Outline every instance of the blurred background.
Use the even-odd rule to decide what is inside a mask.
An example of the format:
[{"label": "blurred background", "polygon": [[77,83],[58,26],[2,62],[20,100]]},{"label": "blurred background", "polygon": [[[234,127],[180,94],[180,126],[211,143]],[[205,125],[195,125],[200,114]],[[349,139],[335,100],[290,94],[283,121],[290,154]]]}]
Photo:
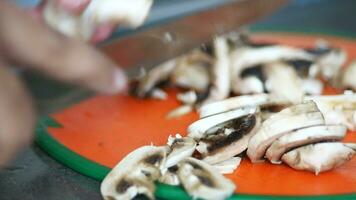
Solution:
[{"label": "blurred background", "polygon": [[[0,170],[0,200],[7,200],[20,199],[25,200],[40,199],[67,199],[65,200],[78,199],[89,200],[100,199],[99,187],[100,183],[77,173],[65,167],[48,156],[38,146],[34,145],[30,148],[25,150],[9,168]],[[356,38],[356,22],[354,14],[356,7],[356,0],[294,0],[277,12],[270,16],[250,25],[251,29],[257,31],[286,31],[314,33],[332,34],[340,36]],[[22,75],[34,97],[41,115],[45,115],[71,103],[76,102],[90,95],[87,91],[54,82],[32,73],[25,71]],[[193,13],[200,10],[208,9],[215,6],[221,2],[221,0],[156,0],[148,20],[142,29],[158,25]],[[110,40],[119,38],[125,35],[133,33],[135,31],[124,29],[118,29]],[[36,0],[15,0],[21,7],[30,7],[39,2]]]}]

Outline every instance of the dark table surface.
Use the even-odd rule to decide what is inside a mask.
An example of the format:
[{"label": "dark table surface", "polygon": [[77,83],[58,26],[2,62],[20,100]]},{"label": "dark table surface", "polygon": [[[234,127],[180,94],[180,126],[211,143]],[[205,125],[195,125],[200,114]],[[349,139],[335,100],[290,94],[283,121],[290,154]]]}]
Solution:
[{"label": "dark table surface", "polygon": [[[30,200],[35,199],[42,200],[73,200],[88,200],[101,199],[99,191],[100,183],[77,173],[57,162],[51,158],[36,145],[32,145],[31,147],[23,151],[14,163],[6,169],[0,170],[0,200]],[[356,33],[356,22],[354,14],[356,7],[356,0],[298,0],[294,1],[272,16],[262,20],[254,25],[258,27],[288,27],[296,30],[300,29],[307,30],[320,30],[324,32],[331,31],[341,33]],[[24,77],[38,102],[39,109],[46,113],[46,103],[43,99],[47,96],[51,96],[55,99],[59,91],[68,91],[67,86],[59,86],[53,83],[53,87],[46,92],[42,90],[38,89],[38,81],[34,81],[34,77],[29,75]],[[73,94],[71,98],[74,98],[79,95]]]}]

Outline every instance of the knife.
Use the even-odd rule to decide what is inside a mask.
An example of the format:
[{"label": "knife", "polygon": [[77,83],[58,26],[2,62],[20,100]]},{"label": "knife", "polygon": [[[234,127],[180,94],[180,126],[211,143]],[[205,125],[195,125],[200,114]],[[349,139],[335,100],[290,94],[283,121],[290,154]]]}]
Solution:
[{"label": "knife", "polygon": [[[172,20],[165,20],[168,22],[155,24],[148,27],[143,27],[132,33],[124,33],[120,38],[120,33],[116,33],[114,38],[105,44],[100,48],[119,65],[127,69],[129,75],[134,73],[138,67],[144,67],[148,68],[167,60],[183,54],[196,47],[211,40],[214,36],[237,30],[242,26],[247,25],[272,13],[282,6],[286,4],[287,0],[211,0],[197,1],[192,0],[188,1],[176,1],[180,9],[184,8],[185,14],[179,17],[175,16],[164,16]],[[170,6],[170,8],[155,5],[150,15],[157,15],[157,13],[173,13],[175,7]],[[195,9],[194,8],[201,11],[193,12],[187,8]],[[205,5],[203,8],[196,5]],[[188,5],[182,6],[183,2]],[[165,2],[174,2],[169,0]],[[196,3],[195,7],[192,2]]]}]

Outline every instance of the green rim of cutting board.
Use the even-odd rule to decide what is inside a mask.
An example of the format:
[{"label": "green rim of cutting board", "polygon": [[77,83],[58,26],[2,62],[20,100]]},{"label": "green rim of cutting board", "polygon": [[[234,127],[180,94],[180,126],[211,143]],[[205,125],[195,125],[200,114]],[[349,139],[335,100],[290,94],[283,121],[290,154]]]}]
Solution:
[{"label": "green rim of cutting board", "polygon": [[[36,128],[36,143],[46,152],[55,159],[70,168],[82,174],[99,181],[103,180],[110,170],[111,169],[98,163],[90,160],[72,151],[53,138],[47,131],[47,127],[60,128],[60,124],[50,117],[46,116],[40,119]],[[253,32],[266,32],[289,33],[317,35],[335,36],[343,38],[354,39],[356,38],[356,33],[336,31],[326,29],[322,30],[318,29],[295,28],[279,26],[254,26],[249,29]],[[231,200],[259,200],[263,199],[270,200],[280,200],[285,199],[289,200],[293,199],[314,200],[352,200],[356,199],[356,193],[349,194],[333,195],[311,196],[279,196],[236,194],[229,198]],[[158,199],[175,199],[180,200],[191,199],[182,187],[166,185],[167,184],[156,183],[156,190],[155,194]]]}]

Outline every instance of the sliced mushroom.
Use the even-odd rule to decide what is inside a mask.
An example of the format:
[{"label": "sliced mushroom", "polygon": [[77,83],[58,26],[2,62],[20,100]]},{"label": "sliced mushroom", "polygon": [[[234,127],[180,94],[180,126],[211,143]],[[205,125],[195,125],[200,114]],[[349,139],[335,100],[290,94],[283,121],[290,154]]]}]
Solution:
[{"label": "sliced mushroom", "polygon": [[206,117],[220,113],[226,112],[231,110],[240,108],[248,106],[261,106],[262,108],[266,108],[266,109],[273,106],[280,106],[282,107],[288,105],[288,104],[289,103],[282,99],[280,99],[273,95],[267,94],[261,93],[263,94],[246,95],[231,97],[224,100],[204,105],[198,110],[199,112],[200,118],[202,118]]},{"label": "sliced mushroom", "polygon": [[302,86],[304,93],[312,95],[318,95],[322,94],[324,88],[324,84],[319,80],[318,79],[306,78],[307,79],[302,79],[301,84],[302,82]]},{"label": "sliced mushroom", "polygon": [[257,78],[258,77],[253,76],[249,76],[247,77],[242,79],[240,83],[240,93],[243,94],[256,94],[263,93],[265,90],[264,82]]},{"label": "sliced mushroom", "polygon": [[213,40],[214,52],[215,60],[212,69],[212,85],[210,89],[209,97],[205,100],[203,104],[204,104],[220,100],[222,100],[229,96],[230,92],[230,67],[229,48],[226,39],[222,37],[218,37]]},{"label": "sliced mushroom", "polygon": [[195,199],[200,198],[208,200],[222,200],[232,195],[235,189],[235,185],[229,180],[215,170],[215,168],[204,162],[193,158],[185,158],[180,164],[179,162],[178,176],[183,186],[190,196]]},{"label": "sliced mushroom", "polygon": [[241,78],[240,76],[243,70],[247,68],[269,63],[273,62],[277,62],[283,60],[295,60],[300,59],[305,60],[309,60],[311,61],[315,59],[315,56],[303,50],[296,48],[277,45],[267,46],[263,47],[255,48],[248,47],[238,48],[231,53],[232,70],[231,71],[231,86],[234,93],[239,94],[240,92],[240,86]]},{"label": "sliced mushroom", "polygon": [[179,185],[180,183],[177,173],[178,169],[178,166],[176,165],[167,169],[159,179],[159,182],[164,183],[170,185]]},{"label": "sliced mushroom", "polygon": [[166,100],[167,98],[167,93],[161,89],[157,88],[153,89],[150,95],[151,98],[159,100]]},{"label": "sliced mushroom", "polygon": [[173,71],[171,75],[170,80],[172,84],[182,88],[193,90],[197,92],[204,92],[208,90],[211,80],[209,71],[213,62],[211,57],[205,53],[201,51],[196,49],[186,55],[180,57],[176,59],[177,67]]},{"label": "sliced mushroom", "polygon": [[248,145],[247,154],[251,161],[255,163],[261,161],[267,149],[273,142],[275,140],[287,133],[294,130],[299,129],[306,127],[312,126],[321,125],[325,123],[323,116],[319,111],[315,103],[313,102],[309,102],[300,104],[289,107],[273,115],[269,118],[263,122],[261,128],[257,132],[250,140]]},{"label": "sliced mushroom", "polygon": [[351,92],[346,94],[338,95],[313,96],[309,96],[305,97],[305,100],[311,100],[315,102],[320,110],[324,114],[326,124],[335,124],[333,125],[341,124],[347,126],[348,129],[352,130],[356,130],[356,94]]},{"label": "sliced mushroom", "polygon": [[334,48],[336,49],[332,49],[326,53],[317,58],[316,63],[319,68],[320,73],[324,79],[333,81],[337,76],[342,67],[346,61],[347,57],[346,51],[339,49]]},{"label": "sliced mushroom", "polygon": [[132,199],[139,195],[143,195],[150,199],[154,199],[154,192],[155,188],[154,181],[160,177],[160,168],[165,161],[166,147],[144,146],[137,149],[130,153],[115,166],[110,173],[106,176],[101,185],[101,194],[105,200],[122,199]]},{"label": "sliced mushroom", "polygon": [[278,62],[280,63],[272,63],[268,64],[264,67],[264,71],[266,74],[266,90],[278,97],[295,104],[297,103],[301,103],[303,99],[304,93],[301,80],[298,76],[295,70],[290,66],[286,64]]},{"label": "sliced mushroom", "polygon": [[298,170],[305,170],[313,172],[317,175],[322,172],[330,170],[339,166],[350,160],[354,156],[356,152],[352,147],[356,144],[345,144],[337,142],[330,142],[326,143],[322,143],[312,144],[295,149],[287,153],[282,156],[282,161],[291,167]]},{"label": "sliced mushroom", "polygon": [[75,14],[67,11],[62,8],[53,1],[46,1],[43,10],[43,17],[45,22],[53,28],[68,36],[76,37],[85,40],[89,40],[93,35],[100,24],[109,23],[107,22],[117,23],[121,25],[135,28],[141,25],[146,18],[153,3],[153,0],[138,0],[134,1],[116,0],[91,0],[89,4],[82,14]]},{"label": "sliced mushroom", "polygon": [[220,124],[224,124],[224,123],[240,117],[245,116],[249,114],[253,114],[257,112],[257,107],[253,106],[247,106],[241,108],[226,112],[214,115],[204,118],[201,119],[191,124],[188,128],[188,136],[193,138],[196,139],[204,138],[208,133],[209,135],[208,130],[218,126]]},{"label": "sliced mushroom", "polygon": [[167,61],[157,66],[148,72],[140,81],[134,93],[139,97],[142,98],[149,96],[151,91],[161,82],[168,80],[169,77],[173,70],[176,66],[176,61],[177,60],[174,59]]},{"label": "sliced mushroom", "polygon": [[193,152],[195,151],[196,143],[194,139],[187,137],[177,137],[175,138],[171,138],[169,143],[170,151],[167,157],[164,167],[167,168],[174,166],[184,158],[192,156]]},{"label": "sliced mushroom", "polygon": [[314,143],[325,141],[335,141],[342,140],[346,133],[346,127],[341,125],[332,125],[330,126],[326,125],[317,126],[309,127],[290,132],[279,138],[273,142],[266,152],[266,156],[270,161],[272,163],[277,164],[281,163],[280,159],[284,153],[294,148]]},{"label": "sliced mushroom", "polygon": [[177,94],[177,99],[184,104],[192,105],[196,103],[198,99],[197,93],[195,91],[192,90],[182,93]]},{"label": "sliced mushroom", "polygon": [[198,144],[197,149],[201,154],[203,161],[212,164],[218,163],[231,158],[241,153],[247,149],[248,143],[251,137],[257,132],[260,127],[261,121],[259,115],[250,114],[245,116],[234,119],[230,121],[225,125],[218,128],[215,134],[210,134],[203,138],[201,138]]},{"label": "sliced mushroom", "polygon": [[180,106],[179,107],[174,109],[167,114],[166,117],[168,119],[178,118],[190,113],[193,111],[194,111],[194,109],[193,105],[187,105],[189,104]]},{"label": "sliced mushroom", "polygon": [[240,164],[242,159],[240,158],[242,157],[233,157],[229,159],[215,164],[213,166],[217,169],[219,173],[224,174],[230,174],[234,172]]},{"label": "sliced mushroom", "polygon": [[343,88],[347,88],[356,91],[356,61],[354,61],[342,72],[341,77],[342,75],[341,80],[342,78],[341,83]]}]

